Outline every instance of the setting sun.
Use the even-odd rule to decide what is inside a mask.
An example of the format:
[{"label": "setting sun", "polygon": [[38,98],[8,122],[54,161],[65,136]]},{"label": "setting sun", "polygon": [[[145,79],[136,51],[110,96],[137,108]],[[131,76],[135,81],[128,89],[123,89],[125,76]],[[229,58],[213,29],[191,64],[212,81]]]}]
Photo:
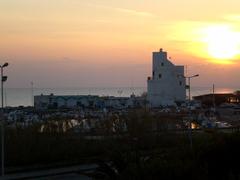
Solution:
[{"label": "setting sun", "polygon": [[230,60],[234,59],[240,52],[240,40],[239,36],[240,34],[232,29],[228,26],[222,26],[224,25],[220,26],[211,26],[204,29],[204,35],[205,33],[204,42],[206,43],[207,49],[209,56],[210,56],[220,63],[230,63]]}]

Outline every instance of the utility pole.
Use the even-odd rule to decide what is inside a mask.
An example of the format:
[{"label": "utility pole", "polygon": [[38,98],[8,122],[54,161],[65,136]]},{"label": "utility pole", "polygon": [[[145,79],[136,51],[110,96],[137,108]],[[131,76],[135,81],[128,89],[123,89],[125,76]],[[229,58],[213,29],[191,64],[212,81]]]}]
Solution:
[{"label": "utility pole", "polygon": [[190,82],[191,77],[187,77],[188,79],[188,95],[189,105],[190,107],[191,95],[191,90],[190,87],[191,89],[190,85],[191,87]]},{"label": "utility pole", "polygon": [[5,89],[4,95],[5,97],[4,96],[5,101],[4,105],[5,103],[5,107],[9,106],[7,104],[7,93]]},{"label": "utility pole", "polygon": [[35,83],[31,82],[31,100],[32,108],[34,105],[34,84]]},{"label": "utility pole", "polygon": [[215,97],[215,85],[213,83],[213,106],[214,114],[216,110]]}]

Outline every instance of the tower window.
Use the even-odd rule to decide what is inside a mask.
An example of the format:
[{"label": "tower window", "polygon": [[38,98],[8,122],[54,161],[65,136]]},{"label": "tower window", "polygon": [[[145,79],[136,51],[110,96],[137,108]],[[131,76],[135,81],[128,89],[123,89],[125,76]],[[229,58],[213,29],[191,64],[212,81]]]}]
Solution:
[{"label": "tower window", "polygon": [[153,78],[155,73],[153,70],[152,76],[153,74]]},{"label": "tower window", "polygon": [[162,74],[159,74],[159,79],[162,78]]},{"label": "tower window", "polygon": [[182,86],[182,81],[179,81],[179,85]]},{"label": "tower window", "polygon": [[161,66],[164,66],[164,63],[162,61]]}]

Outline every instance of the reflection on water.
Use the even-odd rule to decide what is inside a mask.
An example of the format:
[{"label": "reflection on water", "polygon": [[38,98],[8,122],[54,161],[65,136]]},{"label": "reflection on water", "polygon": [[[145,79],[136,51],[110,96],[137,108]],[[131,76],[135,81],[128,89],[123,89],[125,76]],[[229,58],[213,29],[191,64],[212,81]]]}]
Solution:
[{"label": "reflection on water", "polygon": [[[33,93],[35,95],[45,94],[50,94],[52,93],[56,95],[89,95],[110,96],[129,96],[133,93],[136,95],[141,95],[142,93],[147,91],[147,87],[136,87],[132,88],[128,87],[121,87],[117,88],[34,88]],[[28,106],[32,105],[32,89],[30,88],[8,88],[5,90],[4,101],[6,106],[18,106],[22,105],[24,106]],[[210,93],[212,93],[212,87],[192,87],[191,90],[191,95],[194,96]],[[216,88],[215,91],[217,93],[230,93],[240,88]]]}]

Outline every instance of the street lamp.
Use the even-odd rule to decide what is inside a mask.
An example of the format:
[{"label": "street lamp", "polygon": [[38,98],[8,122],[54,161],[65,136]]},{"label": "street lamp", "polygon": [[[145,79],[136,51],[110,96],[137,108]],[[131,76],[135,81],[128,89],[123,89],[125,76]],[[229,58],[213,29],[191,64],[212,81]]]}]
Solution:
[{"label": "street lamp", "polygon": [[182,77],[186,79],[188,79],[188,99],[190,105],[191,95],[190,82],[191,78],[197,77],[200,75],[198,74],[190,76],[178,75],[178,77]]},{"label": "street lamp", "polygon": [[192,125],[191,118],[191,109],[190,105],[191,97],[191,84],[190,82],[191,78],[197,77],[200,75],[198,74],[194,74],[196,75],[188,76],[178,75],[186,79],[188,79],[188,100],[189,116],[189,127],[190,133],[189,131],[190,146],[192,149],[192,128],[191,123]]},{"label": "street lamp", "polygon": [[190,88],[190,82],[191,78],[197,77],[200,75],[198,74],[190,76],[188,76],[184,77],[188,79],[188,91],[189,89],[188,94],[189,103],[190,105],[191,95],[191,88],[190,90],[191,86]]},{"label": "street lamp", "polygon": [[5,124],[4,119],[4,106],[3,101],[4,103],[3,94],[3,85],[6,80],[7,82],[7,76],[4,76],[3,73],[3,69],[9,65],[8,63],[4,63],[3,65],[0,65],[1,73],[1,98],[2,102],[1,109],[1,115],[2,117],[1,122],[2,120],[1,125],[2,123],[1,128],[1,165],[2,169],[1,173],[3,177],[4,175],[4,156],[5,158],[4,151],[4,122]]},{"label": "street lamp", "polygon": [[191,113],[191,109],[190,105],[191,97],[191,86],[190,82],[191,78],[197,77],[200,75],[198,74],[190,76],[188,76],[184,77],[188,79],[188,88],[189,92],[188,90],[188,95],[189,105],[188,103],[189,107],[189,120],[190,126],[189,124],[190,128],[190,146],[192,149],[192,128]]}]

